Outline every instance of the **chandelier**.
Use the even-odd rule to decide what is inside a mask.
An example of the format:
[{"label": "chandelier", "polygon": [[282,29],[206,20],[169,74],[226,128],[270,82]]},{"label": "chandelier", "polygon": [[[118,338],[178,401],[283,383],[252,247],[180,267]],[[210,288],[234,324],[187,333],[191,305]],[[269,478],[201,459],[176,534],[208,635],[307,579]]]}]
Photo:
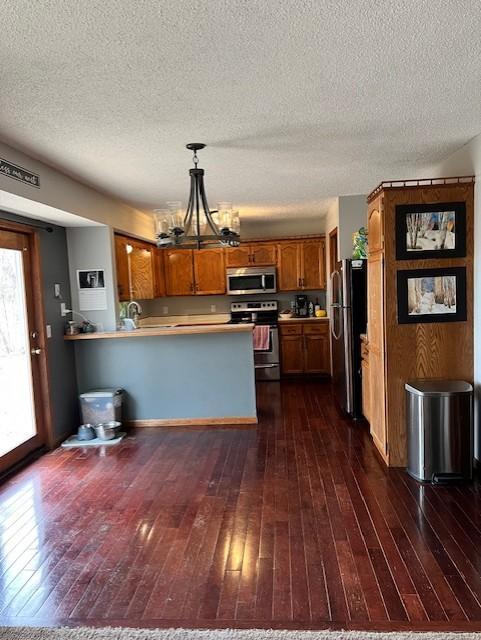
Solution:
[{"label": "chandelier", "polygon": [[208,246],[217,245],[234,247],[240,245],[240,228],[238,212],[233,211],[231,203],[219,203],[219,209],[210,211],[208,204],[204,186],[204,170],[197,167],[199,160],[196,152],[206,147],[204,143],[189,143],[185,147],[193,152],[194,168],[189,169],[190,179],[190,190],[188,204],[184,215],[180,202],[168,202],[169,210],[154,210],[156,217],[156,232],[157,246],[163,248],[171,247],[200,249]]}]

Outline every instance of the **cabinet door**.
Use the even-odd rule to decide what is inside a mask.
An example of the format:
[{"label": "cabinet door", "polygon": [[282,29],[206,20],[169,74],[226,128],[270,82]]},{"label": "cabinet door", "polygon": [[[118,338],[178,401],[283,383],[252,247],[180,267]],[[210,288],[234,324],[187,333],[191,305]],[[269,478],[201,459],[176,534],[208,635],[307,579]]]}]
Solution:
[{"label": "cabinet door", "polygon": [[225,294],[226,290],[226,280],[224,254],[224,250],[220,247],[215,249],[202,249],[193,251],[194,263],[195,287],[195,293],[198,295],[206,295]]},{"label": "cabinet door", "polygon": [[154,297],[162,297],[166,295],[165,282],[164,257],[163,253],[166,250],[156,248],[154,250]]},{"label": "cabinet door", "polygon": [[279,291],[293,291],[301,289],[300,259],[301,255],[301,243],[285,243],[279,243],[278,248],[278,287]]},{"label": "cabinet door", "polygon": [[302,269],[301,267],[302,288],[308,290],[315,290],[325,288],[325,260],[324,241],[307,241],[302,244]]},{"label": "cabinet door", "polygon": [[264,266],[275,265],[277,261],[277,245],[272,243],[260,243],[251,245],[251,249],[250,253],[251,257],[251,263],[257,266]]},{"label": "cabinet door", "polygon": [[192,250],[186,249],[168,249],[163,251],[165,251],[164,260],[166,287],[166,293],[169,296],[186,295],[194,295],[194,281],[193,258],[193,254]]},{"label": "cabinet door", "polygon": [[238,247],[225,249],[226,265],[228,267],[241,267],[252,266],[251,257],[251,245],[242,245]]},{"label": "cabinet door", "polygon": [[304,369],[306,373],[310,373],[329,374],[330,370],[329,355],[329,342],[327,333],[320,333],[316,334],[312,334],[304,335],[305,365]]},{"label": "cabinet door", "polygon": [[303,373],[304,369],[304,341],[302,335],[283,335],[281,338],[281,370],[283,374],[296,374]]},{"label": "cabinet door", "polygon": [[369,406],[370,398],[369,362],[364,358],[361,362],[362,384],[362,412],[367,421],[370,422],[370,408]]},{"label": "cabinet door", "polygon": [[155,247],[146,243],[140,243],[136,241],[131,243],[132,249],[130,255],[131,289],[133,298],[142,300],[154,298],[154,251]]},{"label": "cabinet door", "polygon": [[119,301],[122,302],[130,300],[130,288],[129,265],[129,257],[127,251],[127,246],[129,243],[129,239],[116,233],[114,238],[115,244],[115,254],[116,264],[117,284]]},{"label": "cabinet door", "polygon": [[383,254],[378,251],[375,255],[369,254],[368,271],[368,316],[369,338],[369,390],[370,396],[369,400],[370,426],[371,435],[374,442],[383,456],[387,457],[386,406],[385,356],[384,345],[384,279]]}]

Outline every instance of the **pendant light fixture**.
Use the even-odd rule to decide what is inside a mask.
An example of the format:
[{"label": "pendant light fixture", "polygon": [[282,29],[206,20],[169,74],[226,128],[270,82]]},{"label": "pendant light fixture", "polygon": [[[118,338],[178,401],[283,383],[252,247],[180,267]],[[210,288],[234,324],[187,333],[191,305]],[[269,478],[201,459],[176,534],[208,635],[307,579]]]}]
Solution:
[{"label": "pendant light fixture", "polygon": [[196,152],[206,147],[204,143],[189,143],[185,147],[193,152],[194,168],[189,169],[190,179],[190,193],[187,207],[184,216],[181,210],[181,203],[168,203],[169,210],[155,210],[157,233],[156,232],[157,246],[164,248],[172,247],[200,249],[211,245],[232,246],[240,246],[240,229],[238,212],[233,211],[230,203],[222,203],[222,208],[211,211],[208,204],[204,186],[204,170],[197,167],[199,160]]}]

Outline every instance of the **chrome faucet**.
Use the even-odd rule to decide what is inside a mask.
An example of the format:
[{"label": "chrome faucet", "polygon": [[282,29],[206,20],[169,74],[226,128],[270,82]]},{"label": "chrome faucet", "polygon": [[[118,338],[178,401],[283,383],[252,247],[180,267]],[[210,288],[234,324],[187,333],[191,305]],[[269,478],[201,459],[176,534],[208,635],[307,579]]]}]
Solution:
[{"label": "chrome faucet", "polygon": [[138,328],[138,323],[139,317],[142,312],[142,307],[137,301],[131,300],[127,306],[127,317],[133,321],[135,328]]}]

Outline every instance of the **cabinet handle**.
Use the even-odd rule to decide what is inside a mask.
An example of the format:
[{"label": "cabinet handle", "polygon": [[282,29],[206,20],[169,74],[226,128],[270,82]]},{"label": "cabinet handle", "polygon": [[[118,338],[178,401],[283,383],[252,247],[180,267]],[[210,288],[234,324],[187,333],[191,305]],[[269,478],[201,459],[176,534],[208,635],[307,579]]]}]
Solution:
[{"label": "cabinet handle", "polygon": [[298,283],[299,289],[302,285],[302,281],[301,278],[298,278]]}]

